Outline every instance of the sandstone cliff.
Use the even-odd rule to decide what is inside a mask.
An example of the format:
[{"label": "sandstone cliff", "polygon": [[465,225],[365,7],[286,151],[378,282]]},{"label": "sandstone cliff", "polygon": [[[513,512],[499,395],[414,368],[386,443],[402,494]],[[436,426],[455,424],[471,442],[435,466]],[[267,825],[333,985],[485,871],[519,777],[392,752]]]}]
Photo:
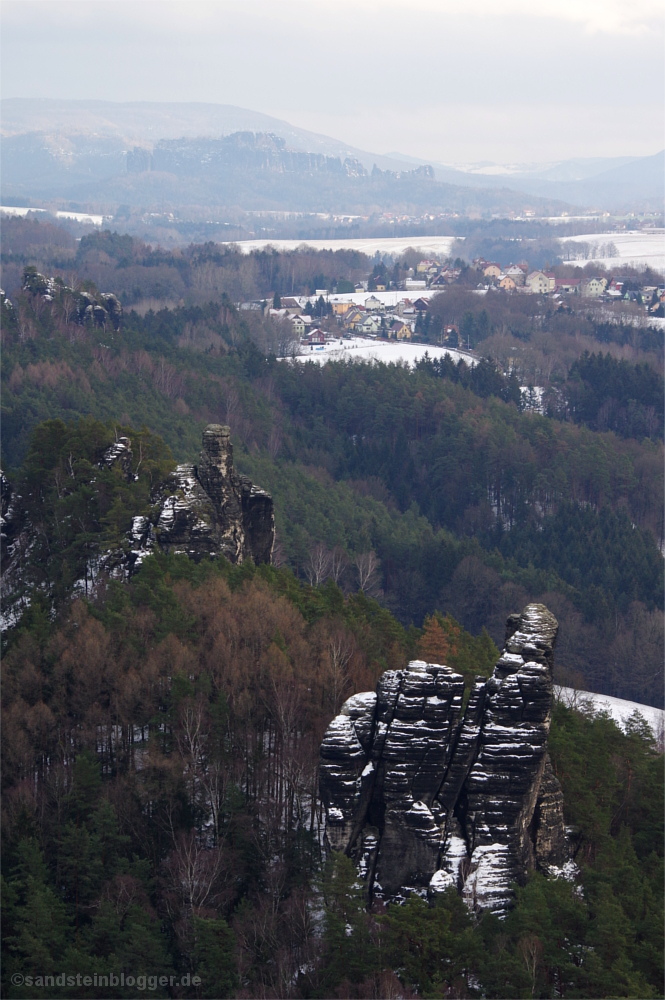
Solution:
[{"label": "sandstone cliff", "polygon": [[[151,492],[149,516],[138,514],[132,519],[131,528],[120,544],[107,545],[101,532],[87,540],[85,565],[74,566],[81,576],[70,588],[70,595],[94,595],[98,581],[105,578],[127,580],[149,554],[161,550],[168,553],[184,554],[197,561],[223,556],[236,565],[250,559],[257,563],[271,563],[275,533],[273,500],[270,495],[236,472],[233,465],[233,448],[228,427],[212,424],[205,427],[198,465],[181,465]],[[16,625],[30,603],[35,585],[44,588],[42,567],[35,541],[39,535],[36,515],[25,513],[25,504],[13,485],[0,470],[0,489],[2,504],[0,527],[0,595],[2,599],[0,630]],[[126,483],[134,483],[143,474],[135,461],[130,438],[121,435],[96,460],[96,467],[119,470]],[[70,492],[80,489],[94,491],[97,477],[76,481],[72,472]],[[66,496],[70,476],[61,489]],[[24,483],[22,489],[32,490]]]},{"label": "sandstone cliff", "polygon": [[553,653],[558,629],[557,621],[543,605],[532,604],[508,620],[505,647],[490,679],[478,678],[463,714],[464,679],[446,666],[414,661],[404,670],[385,672],[375,691],[350,698],[324,734],[320,757],[320,793],[326,808],[326,838],[331,848],[349,853],[366,882],[368,899],[400,900],[411,892],[430,896],[454,884],[472,909],[490,909],[502,915],[511,902],[510,882],[524,883],[530,868],[561,865],[566,857],[562,794],[546,753],[551,713]]},{"label": "sandstone cliff", "polygon": [[[186,554],[196,560],[222,555],[236,565],[250,558],[256,563],[271,562],[275,534],[273,502],[270,495],[236,472],[233,465],[233,449],[229,427],[210,423],[203,432],[199,465],[179,465],[153,495],[154,513],[152,518],[136,517],[132,527],[131,569],[157,547],[166,552]],[[126,453],[115,444],[113,460],[123,463]],[[125,449],[132,446],[124,438],[120,443]]]}]

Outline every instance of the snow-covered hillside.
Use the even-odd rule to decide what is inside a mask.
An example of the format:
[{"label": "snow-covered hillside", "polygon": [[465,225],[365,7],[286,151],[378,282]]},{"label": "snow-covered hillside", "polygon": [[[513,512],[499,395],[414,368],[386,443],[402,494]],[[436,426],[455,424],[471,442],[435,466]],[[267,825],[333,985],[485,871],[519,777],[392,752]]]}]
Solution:
[{"label": "snow-covered hillside", "polygon": [[636,712],[640,714],[651,729],[656,739],[662,742],[665,722],[665,712],[661,709],[605,695],[556,686],[555,691],[555,697],[568,706],[587,712],[597,713],[604,712],[609,713],[618,726],[625,730],[628,719]]},{"label": "snow-covered hillside", "polygon": [[[560,238],[561,243],[578,243],[587,244],[595,248],[593,256],[587,259],[578,261],[581,267],[590,262],[605,264],[609,269],[620,264],[629,264],[638,268],[648,266],[660,270],[665,270],[665,231],[661,229],[619,232],[615,231],[599,234],[588,234]],[[613,249],[614,256],[607,256],[609,246]]]}]

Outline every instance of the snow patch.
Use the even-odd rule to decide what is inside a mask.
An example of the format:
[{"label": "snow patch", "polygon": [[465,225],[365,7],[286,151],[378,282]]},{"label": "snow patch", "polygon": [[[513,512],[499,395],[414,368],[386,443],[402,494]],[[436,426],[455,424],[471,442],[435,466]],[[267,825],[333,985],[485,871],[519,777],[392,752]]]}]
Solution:
[{"label": "snow patch", "polygon": [[568,707],[576,709],[584,713],[595,714],[607,712],[621,729],[625,732],[628,720],[635,712],[639,713],[650,728],[656,740],[662,740],[665,724],[665,710],[610,696],[558,686],[555,685],[554,692],[555,698]]},{"label": "snow patch", "polygon": [[449,872],[442,869],[434,873],[429,884],[429,889],[431,894],[443,893],[449,888],[455,886],[455,881]]}]

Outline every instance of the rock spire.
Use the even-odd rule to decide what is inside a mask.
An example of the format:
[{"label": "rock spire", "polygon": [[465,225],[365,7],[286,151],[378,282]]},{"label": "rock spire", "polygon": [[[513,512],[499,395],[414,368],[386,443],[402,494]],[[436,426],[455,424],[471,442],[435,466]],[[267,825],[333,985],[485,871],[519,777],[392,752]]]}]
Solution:
[{"label": "rock spire", "polygon": [[326,809],[326,838],[331,848],[349,853],[366,882],[368,899],[400,900],[411,892],[431,896],[454,884],[472,909],[489,909],[503,915],[511,901],[510,882],[525,882],[529,869],[561,864],[566,856],[562,793],[546,752],[553,696],[552,669],[558,622],[543,605],[533,604],[508,619],[504,649],[489,679],[478,677],[463,712],[464,678],[446,666],[413,660],[405,670],[384,672],[374,692],[352,696],[329,726],[322,743],[320,757],[320,793]]}]

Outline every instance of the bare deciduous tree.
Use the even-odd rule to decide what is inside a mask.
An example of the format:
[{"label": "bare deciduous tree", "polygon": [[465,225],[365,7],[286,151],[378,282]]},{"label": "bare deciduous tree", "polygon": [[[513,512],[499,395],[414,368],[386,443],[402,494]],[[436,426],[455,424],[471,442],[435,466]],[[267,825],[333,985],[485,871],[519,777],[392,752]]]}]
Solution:
[{"label": "bare deciduous tree", "polygon": [[18,313],[18,322],[19,340],[21,344],[30,339],[33,339],[36,333],[34,323],[28,312],[20,305]]},{"label": "bare deciduous tree", "polygon": [[188,920],[193,915],[198,916],[207,908],[212,908],[218,903],[220,895],[224,887],[224,876],[226,869],[226,857],[222,846],[211,848],[205,847],[197,837],[194,831],[178,835],[173,849],[164,862],[165,901],[170,915],[174,921],[183,916]]},{"label": "bare deciduous tree", "polygon": [[230,389],[226,396],[225,404],[226,424],[230,426],[234,417],[238,410],[240,402],[239,395],[235,389]]},{"label": "bare deciduous tree", "polygon": [[518,948],[526,967],[528,973],[532,979],[532,983],[531,996],[535,994],[538,971],[542,963],[543,945],[537,936],[533,933],[529,933],[520,939],[518,943]]},{"label": "bare deciduous tree", "polygon": [[277,336],[277,351],[278,357],[284,358],[297,356],[300,351],[300,344],[299,339],[295,333],[291,321],[282,321],[278,323]]},{"label": "bare deciduous tree", "polygon": [[274,460],[277,456],[281,447],[282,438],[278,428],[273,427],[270,432],[268,443],[268,449],[269,453]]},{"label": "bare deciduous tree", "polygon": [[64,319],[66,324],[69,324],[70,319],[74,311],[75,305],[73,297],[70,293],[67,292],[63,294],[61,299]]},{"label": "bare deciduous tree", "polygon": [[282,544],[276,534],[273,548],[272,559],[272,564],[278,568],[287,564],[288,561]]},{"label": "bare deciduous tree", "polygon": [[344,575],[348,567],[349,563],[348,557],[344,549],[340,546],[336,546],[331,553],[330,564],[330,575],[336,584],[339,585],[340,581]]},{"label": "bare deciduous tree", "polygon": [[348,665],[354,650],[354,646],[352,638],[347,632],[340,629],[332,632],[328,638],[327,647],[329,670],[329,685],[333,714],[336,715],[349,686]]},{"label": "bare deciduous tree", "polygon": [[364,592],[371,591],[376,584],[376,574],[379,564],[378,559],[374,551],[359,554],[355,559],[355,565],[357,570],[360,590]]},{"label": "bare deciduous tree", "polygon": [[318,587],[323,583],[329,574],[331,559],[330,553],[322,543],[318,543],[310,551],[308,560],[305,569],[305,573],[311,586]]}]

